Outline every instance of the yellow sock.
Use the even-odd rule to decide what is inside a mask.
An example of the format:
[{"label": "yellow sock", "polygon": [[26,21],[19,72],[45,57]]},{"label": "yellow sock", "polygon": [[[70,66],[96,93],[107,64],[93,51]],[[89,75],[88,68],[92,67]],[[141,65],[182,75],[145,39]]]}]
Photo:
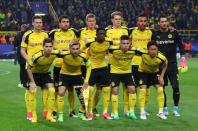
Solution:
[{"label": "yellow sock", "polygon": [[48,93],[48,88],[44,88],[42,91],[42,95],[43,107],[43,112],[49,111],[48,110],[47,108],[48,104],[47,106]]},{"label": "yellow sock", "polygon": [[68,96],[69,106],[69,110],[71,113],[74,109],[74,101],[75,103],[74,91],[68,91]]},{"label": "yellow sock", "polygon": [[61,96],[57,95],[57,109],[58,113],[63,113],[64,111],[64,96]]},{"label": "yellow sock", "polygon": [[110,99],[111,87],[103,87],[102,91],[103,93],[103,113],[107,113],[108,111],[109,103]]},{"label": "yellow sock", "polygon": [[94,87],[93,86],[89,86],[89,95],[88,108],[88,113],[93,114],[93,99]]},{"label": "yellow sock", "polygon": [[57,99],[57,92],[55,90],[55,99],[53,111],[57,112],[57,101],[56,103]]},{"label": "yellow sock", "polygon": [[55,100],[55,91],[54,87],[51,87],[48,89],[49,91],[47,104],[48,106],[48,110],[47,117],[51,117],[52,112],[54,108]]},{"label": "yellow sock", "polygon": [[159,112],[163,112],[164,102],[164,98],[163,87],[158,87],[157,90],[158,95],[157,98],[159,108]]},{"label": "yellow sock", "polygon": [[150,95],[150,88],[146,88],[146,94],[145,105],[147,105],[149,101]]},{"label": "yellow sock", "polygon": [[36,119],[37,119],[36,105],[36,89],[34,89],[34,90],[30,92],[29,97],[29,104],[31,111],[33,115],[33,118]]},{"label": "yellow sock", "polygon": [[97,105],[101,95],[102,90],[99,88],[97,88],[95,93],[94,96],[93,100],[94,98],[93,103],[93,108],[96,108]]},{"label": "yellow sock", "polygon": [[27,90],[25,92],[25,101],[27,112],[31,112],[31,108],[29,104],[29,98],[30,92],[31,91]]},{"label": "yellow sock", "polygon": [[129,108],[130,112],[134,112],[134,110],[136,102],[136,93],[133,94],[129,93]]},{"label": "yellow sock", "polygon": [[[124,108],[124,112],[128,112],[129,110],[129,95],[128,90],[125,86],[121,87],[123,88],[123,96]],[[124,84],[119,84],[122,85]]]},{"label": "yellow sock", "polygon": [[145,104],[146,93],[146,89],[140,89],[139,97],[140,111],[140,112],[144,112]]},{"label": "yellow sock", "polygon": [[89,88],[88,88],[84,90],[83,90],[82,94],[84,98],[85,108],[86,113],[88,113],[88,109],[89,99]]},{"label": "yellow sock", "polygon": [[112,104],[112,113],[114,114],[118,114],[118,95],[116,95],[112,94],[111,98]]}]

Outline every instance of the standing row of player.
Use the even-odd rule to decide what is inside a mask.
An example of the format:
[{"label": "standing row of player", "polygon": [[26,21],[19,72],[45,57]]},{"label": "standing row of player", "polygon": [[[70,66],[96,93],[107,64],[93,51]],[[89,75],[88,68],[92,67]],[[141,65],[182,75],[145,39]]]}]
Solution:
[{"label": "standing row of player", "polygon": [[[79,111],[81,113],[80,117],[85,120],[84,112],[87,112],[87,119],[92,120],[94,116],[93,113],[93,108],[96,112],[96,106],[102,89],[104,97],[103,102],[104,109],[103,110],[102,117],[109,119],[119,119],[118,110],[118,86],[120,81],[129,88],[123,88],[124,96],[124,114],[132,119],[136,119],[134,111],[134,107],[136,99],[136,95],[135,86],[140,86],[140,106],[141,110],[140,117],[142,119],[147,119],[144,107],[149,95],[149,87],[151,83],[158,87],[158,97],[159,107],[160,107],[158,116],[163,119],[166,119],[167,112],[166,101],[164,105],[164,100],[162,77],[160,77],[160,81],[156,80],[156,72],[158,72],[158,64],[162,62],[167,63],[165,58],[157,53],[158,47],[161,52],[164,53],[168,60],[168,72],[162,71],[161,76],[164,75],[170,79],[173,89],[174,103],[174,116],[180,116],[178,111],[179,95],[179,91],[177,75],[176,50],[177,45],[179,45],[180,49],[183,54],[182,44],[178,34],[175,30],[168,27],[168,22],[166,16],[161,16],[159,19],[160,30],[155,32],[147,27],[147,19],[144,15],[138,16],[137,27],[128,30],[127,28],[121,26],[121,21],[122,17],[120,12],[113,12],[111,16],[113,25],[108,27],[106,32],[98,27],[97,36],[96,38],[96,17],[92,14],[87,14],[86,19],[87,27],[78,32],[71,28],[69,18],[65,16],[61,16],[59,20],[59,29],[52,30],[49,35],[53,42],[53,48],[59,51],[58,55],[54,51],[54,57],[50,59],[50,64],[43,52],[35,53],[43,49],[43,39],[48,38],[48,34],[42,31],[42,19],[39,17],[33,17],[33,23],[34,29],[25,33],[21,45],[21,55],[28,61],[33,57],[34,64],[30,64],[29,72],[28,72],[31,82],[27,85],[35,89],[35,80],[37,85],[43,87],[42,92],[44,109],[43,114],[49,121],[55,121],[51,114],[54,111],[58,112],[58,120],[63,122],[63,110],[65,89],[67,88],[70,108],[70,116],[75,118],[74,105],[74,89],[75,89],[81,104]],[[25,95],[27,110],[27,115],[28,119],[32,119],[33,123],[37,121],[36,110],[35,90],[31,91],[27,88]],[[55,100],[54,90],[48,75],[45,69],[54,61],[54,79],[55,87],[58,87],[57,104],[57,108],[53,108],[53,104]],[[108,80],[109,73],[104,57],[109,49],[109,67],[111,75],[111,84]],[[81,65],[87,65],[88,68],[91,62],[91,73],[89,68],[87,69],[86,78],[83,84],[83,80],[81,76],[81,70],[84,75],[84,68],[81,69]],[[150,53],[146,52],[139,53],[135,55],[138,51],[130,50],[132,41],[132,47],[144,49],[152,49]],[[112,117],[108,113],[108,104],[111,96],[112,104]],[[153,68],[144,66],[149,64],[156,64]],[[80,48],[87,54],[85,56],[79,52]],[[33,70],[36,65],[38,63],[38,69]],[[156,40],[156,42],[153,41],[148,44],[151,39]],[[94,95],[94,85],[97,89]],[[133,81],[131,73],[133,74],[135,80]],[[46,78],[45,82],[40,79],[42,78]],[[81,90],[82,84],[85,90]],[[110,83],[112,88],[112,96],[111,93]],[[51,43],[49,42],[44,42],[44,48],[46,43]],[[73,42],[75,40],[79,40],[79,42]],[[155,60],[150,60],[153,56]],[[147,61],[143,62],[143,57]],[[130,65],[130,69],[128,69],[128,64]],[[106,41],[103,37],[106,36]],[[150,62],[150,63],[145,64],[145,62]],[[155,63],[151,63],[155,61],[158,61]],[[119,40],[122,35],[121,41]]]}]

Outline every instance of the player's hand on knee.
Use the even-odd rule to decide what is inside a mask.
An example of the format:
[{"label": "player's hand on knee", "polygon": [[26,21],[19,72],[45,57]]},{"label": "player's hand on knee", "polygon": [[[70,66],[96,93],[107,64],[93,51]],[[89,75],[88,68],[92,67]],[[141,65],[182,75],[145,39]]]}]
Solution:
[{"label": "player's hand on knee", "polygon": [[160,76],[159,79],[159,83],[162,87],[164,85],[164,81],[163,77]]},{"label": "player's hand on knee", "polygon": [[89,85],[88,82],[84,82],[83,85],[83,89],[86,90],[87,89]]},{"label": "player's hand on knee", "polygon": [[29,89],[31,92],[35,90],[36,86],[35,82],[30,82],[29,87]]}]

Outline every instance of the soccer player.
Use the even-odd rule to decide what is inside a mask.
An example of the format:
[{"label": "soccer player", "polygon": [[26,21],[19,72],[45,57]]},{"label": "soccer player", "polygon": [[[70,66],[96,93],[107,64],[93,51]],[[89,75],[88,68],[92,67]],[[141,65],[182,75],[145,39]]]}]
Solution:
[{"label": "soccer player", "polygon": [[[159,117],[162,119],[167,119],[167,118],[163,112],[164,98],[163,89],[164,81],[163,76],[164,78],[164,74],[167,68],[167,64],[168,62],[166,58],[162,53],[158,52],[158,47],[156,42],[154,41],[150,41],[149,43],[148,41],[147,50],[149,50],[142,53],[141,52],[142,61],[138,69],[139,73],[139,84],[141,89],[140,94],[140,102],[139,100],[140,106],[140,119],[146,120],[147,118],[144,107],[145,107],[146,88],[149,86],[153,85],[157,88],[157,92],[158,94],[157,99],[158,103],[159,111],[157,115]],[[162,70],[160,74],[159,72],[160,64],[161,66],[162,64]]]},{"label": "soccer player", "polygon": [[[110,39],[112,42],[113,40],[113,46],[115,47],[119,47],[120,43],[120,37],[123,35],[128,35],[128,28],[126,27],[124,27],[120,24],[122,24],[122,13],[118,11],[116,11],[111,14],[111,16],[112,26],[106,29],[106,37]],[[124,106],[124,112],[128,112],[128,93],[127,88],[123,88],[123,92]],[[111,54],[109,54],[109,66],[110,68],[111,60]],[[122,86],[121,84],[120,86]]]},{"label": "soccer player", "polygon": [[[132,46],[136,48],[143,49],[147,49],[147,45],[150,40],[151,40],[152,32],[153,32],[148,26],[148,20],[146,15],[142,14],[138,16],[137,21],[137,27],[131,28],[129,30],[130,33],[129,34],[132,41]],[[138,78],[138,68],[141,62],[141,56],[135,55],[132,60],[132,74],[133,74],[136,86],[137,88],[138,86],[139,81]],[[147,88],[146,95],[146,103],[147,103],[149,98],[150,92],[149,88]],[[146,110],[147,115],[149,115],[147,111]],[[127,112],[125,112],[125,115],[127,115]],[[140,92],[142,91],[140,88]]]},{"label": "soccer player", "polygon": [[[103,112],[101,116],[106,119],[111,119],[110,115],[108,113],[108,108],[110,99],[110,95],[111,89],[109,85],[110,85],[110,81],[108,69],[107,64],[105,57],[109,48],[112,43],[113,42],[105,40],[105,29],[101,28],[97,28],[96,32],[96,36],[95,41],[91,42],[86,44],[86,46],[89,50],[88,49],[89,56],[89,60],[90,60],[92,64],[92,68],[91,75],[89,81],[89,100],[88,113],[88,117],[87,115],[88,120],[92,120],[94,116],[92,111],[93,109],[93,91],[95,85],[98,91],[102,89],[103,97]],[[97,92],[95,95],[96,96]]]},{"label": "soccer player", "polygon": [[111,97],[112,105],[112,117],[115,121],[116,120],[120,119],[118,113],[118,97],[119,89],[118,87],[121,81],[125,86],[123,86],[123,88],[127,88],[128,95],[129,95],[128,99],[129,103],[129,113],[128,117],[133,120],[136,120],[137,118],[134,112],[134,109],[136,101],[136,96],[135,85],[134,80],[131,74],[132,73],[131,68],[131,60],[135,53],[135,50],[130,50],[131,46],[131,44],[128,35],[122,35],[120,39],[120,47],[117,49],[110,49],[110,51],[109,51],[112,55],[112,59],[110,67],[111,81],[112,93]]},{"label": "soccer player", "polygon": [[[59,122],[63,122],[64,101],[64,96],[67,89],[70,90],[72,90],[68,88],[79,88],[83,90],[86,89],[88,86],[88,82],[91,70],[91,66],[90,61],[86,58],[86,54],[80,52],[80,43],[77,41],[72,41],[69,47],[69,51],[64,52],[63,57],[63,62],[60,73],[60,80],[58,90],[57,102],[58,106],[58,120]],[[88,68],[87,69],[86,76],[84,80],[83,79],[82,77],[81,66],[84,65]],[[82,88],[83,86],[83,89]],[[82,96],[82,93],[81,94]]]},{"label": "soccer player", "polygon": [[[96,37],[96,31],[97,27],[96,22],[96,16],[92,13],[90,13],[86,15],[86,27],[83,28],[79,30],[78,35],[79,33],[79,41],[81,45],[81,49],[84,49],[82,50],[88,54],[86,55],[90,55],[87,53],[88,48],[87,50],[86,46],[86,42],[87,43],[94,41]],[[97,88],[95,93],[94,95],[94,99],[93,104],[95,108],[96,104],[97,103],[98,103],[99,98],[101,94],[101,88]],[[81,75],[85,76],[85,73],[86,71],[84,66],[82,66],[82,72],[83,74]],[[94,109],[94,113],[96,116],[100,116],[99,115],[96,109]],[[90,89],[92,89],[91,87]]]},{"label": "soccer player", "polygon": [[80,45],[81,43],[81,48],[85,48],[84,47],[88,40],[89,41],[93,41],[95,39],[96,35],[96,28],[97,30],[96,26],[97,28],[96,21],[96,16],[94,14],[90,13],[86,15],[86,24],[87,26],[79,30],[78,34]]},{"label": "soccer player", "polygon": [[24,88],[28,80],[27,73],[27,72],[25,68],[26,62],[24,58],[22,57],[20,52],[21,48],[21,44],[22,38],[25,32],[28,30],[29,26],[28,24],[22,24],[20,29],[22,30],[15,36],[14,47],[17,47],[17,59],[20,66],[20,84],[18,84],[18,87],[22,88],[23,86]]},{"label": "soccer player", "polygon": [[[173,91],[173,98],[174,102],[173,115],[176,116],[180,116],[179,110],[178,108],[180,96],[179,83],[178,72],[176,55],[177,51],[177,47],[179,47],[179,50],[182,57],[181,59],[185,59],[184,54],[184,46],[183,46],[181,38],[176,30],[174,31],[170,31],[170,29],[168,27],[168,20],[166,16],[165,15],[161,15],[158,19],[158,23],[160,27],[160,29],[153,34],[152,39],[156,41],[158,45],[159,51],[163,53],[166,57],[168,60],[168,67],[164,77],[165,82],[164,87],[168,85],[168,80],[169,78]],[[167,106],[165,88],[164,91],[165,98],[164,107],[164,112],[167,116],[168,114],[168,110]]]},{"label": "soccer player", "polygon": [[[46,38],[48,38],[48,34],[42,30],[43,24],[42,18],[39,16],[34,16],[32,19],[33,30],[30,30],[26,32],[23,36],[21,44],[21,54],[26,61],[27,63],[28,59],[31,59],[33,54],[43,49],[43,40]],[[42,90],[42,94],[43,106],[44,106],[43,111],[43,116],[46,117],[47,113],[47,100],[48,92],[47,88],[45,88]],[[30,93],[28,89],[27,89],[25,93],[25,101],[27,109],[27,119],[31,120],[32,116],[32,114],[30,110],[29,103],[29,95]]]},{"label": "soccer player", "polygon": [[54,107],[55,97],[55,90],[53,82],[50,75],[49,69],[55,59],[58,52],[56,54],[52,52],[53,48],[53,43],[51,39],[50,38],[46,38],[43,42],[43,50],[40,51],[34,54],[33,54],[32,58],[28,61],[27,71],[29,79],[29,83],[28,85],[30,93],[29,96],[29,102],[31,110],[33,114],[32,122],[35,123],[37,122],[36,102],[36,86],[40,86],[42,88],[47,88],[48,90],[47,109],[47,114],[46,119],[50,121],[51,122],[56,122],[56,121],[52,116],[52,112]]},{"label": "soccer player", "polygon": [[[77,39],[76,34],[77,31],[75,29],[71,28],[70,27],[70,21],[68,16],[62,15],[59,19],[59,29],[55,29],[50,32],[49,35],[52,39],[54,43],[54,47],[55,49],[64,51],[65,50],[69,50],[69,46],[70,42]],[[61,68],[63,60],[62,58],[56,58],[54,62],[53,76],[56,89],[57,87],[58,89],[59,77]],[[69,106],[70,104],[69,111],[70,111],[69,116],[72,117],[77,117],[74,110],[74,106],[75,100],[74,93],[73,89],[71,88],[72,90],[69,90],[68,96]]]}]

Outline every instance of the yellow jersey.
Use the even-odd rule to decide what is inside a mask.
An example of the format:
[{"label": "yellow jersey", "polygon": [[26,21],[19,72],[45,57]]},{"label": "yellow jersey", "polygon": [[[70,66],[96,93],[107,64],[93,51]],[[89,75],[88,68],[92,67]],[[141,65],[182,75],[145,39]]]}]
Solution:
[{"label": "yellow jersey", "polygon": [[[68,29],[67,31],[63,31],[59,29],[55,29],[50,32],[49,35],[52,40],[53,40],[54,44],[54,49],[59,50],[68,50],[69,48],[70,42],[77,39],[76,34],[76,30],[72,28]],[[62,58],[56,58],[54,62],[54,66],[59,67],[61,67],[63,61]]]},{"label": "yellow jersey", "polygon": [[112,45],[112,41],[105,41],[102,43],[98,43],[97,41],[93,41],[93,42],[88,43],[87,42],[86,47],[89,48],[88,52],[89,60],[91,61],[92,65],[92,69],[99,68],[101,68],[107,66],[107,63],[105,57],[109,48],[110,48],[110,45]]},{"label": "yellow jersey", "polygon": [[140,65],[139,66],[138,71],[146,73],[155,73],[159,71],[159,69],[160,65],[164,63],[167,64],[168,62],[165,56],[160,52],[158,52],[157,56],[153,58],[151,57],[150,56],[147,52],[145,52],[141,54],[142,61]]},{"label": "yellow jersey", "polygon": [[79,33],[79,40],[81,47],[81,49],[85,47],[86,44],[87,43],[89,42],[84,43],[86,42],[84,41],[90,41],[88,42],[95,40],[96,36],[96,29],[92,30],[91,30],[86,27],[85,27],[81,29],[80,29],[78,33]]},{"label": "yellow jersey", "polygon": [[[148,43],[151,39],[152,34],[152,30],[150,28],[146,27],[144,31],[139,30],[138,27],[133,27],[135,28],[130,28],[129,31],[130,33],[131,31],[130,36],[130,37],[132,41],[132,46],[136,48],[145,49],[147,49],[147,45]],[[140,65],[141,61],[141,57],[136,55],[135,55],[132,60],[132,65]]]},{"label": "yellow jersey", "polygon": [[123,35],[128,35],[128,28],[126,27],[121,26],[123,27],[119,28],[112,28],[114,27],[106,29],[106,37],[110,39],[112,40],[110,41],[112,41],[114,46],[119,46],[120,42],[120,37]]},{"label": "yellow jersey", "polygon": [[45,73],[49,72],[49,69],[52,64],[54,60],[57,56],[59,52],[56,50],[52,51],[52,53],[48,56],[44,56],[43,51],[43,50],[40,51],[34,54],[33,55],[31,59],[29,59],[28,64],[29,66],[30,64],[32,73]]},{"label": "yellow jersey", "polygon": [[131,60],[135,54],[135,50],[136,51],[133,47],[131,50],[124,52],[118,48],[119,49],[111,49],[110,48],[109,53],[112,54],[112,59],[110,69],[110,73],[121,74],[132,73],[131,66]]},{"label": "yellow jersey", "polygon": [[[68,51],[64,51],[66,52],[62,52],[61,54],[63,58],[63,62],[60,73],[61,74],[76,76],[74,75],[80,75],[82,74],[81,70],[81,66],[85,65],[85,66],[90,69],[86,69],[89,70],[88,74],[90,74],[91,70],[90,71],[91,67],[91,63],[90,65],[91,62],[86,58],[86,54],[85,53],[81,53],[77,56],[75,57]],[[87,78],[87,75],[86,76]]]},{"label": "yellow jersey", "polygon": [[22,39],[21,46],[22,47],[27,49],[27,52],[28,58],[31,58],[33,54],[34,54],[39,51],[43,49],[43,40],[46,38],[48,38],[48,34],[46,32],[42,31],[38,33],[33,31],[34,30],[30,30],[28,31],[24,34]]}]

